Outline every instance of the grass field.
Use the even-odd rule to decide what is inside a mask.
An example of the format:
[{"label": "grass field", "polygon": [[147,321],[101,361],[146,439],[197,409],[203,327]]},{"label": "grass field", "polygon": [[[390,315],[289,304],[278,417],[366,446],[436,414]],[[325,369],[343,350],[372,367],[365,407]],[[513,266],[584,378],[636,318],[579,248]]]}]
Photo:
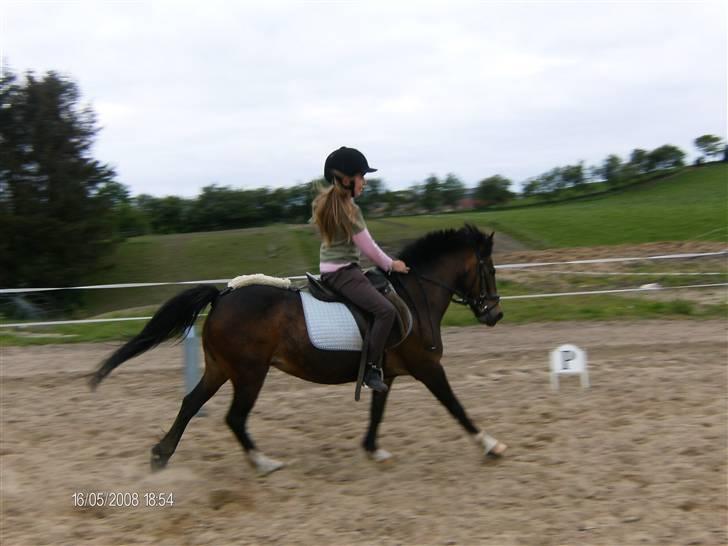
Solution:
[{"label": "grass field", "polygon": [[[262,273],[274,276],[298,275],[317,266],[319,244],[314,232],[307,226],[272,225],[265,228],[138,237],[130,239],[120,245],[105,267],[88,280],[91,284],[109,284],[131,282],[168,282],[198,280],[227,279],[243,274]],[[95,314],[112,310],[145,305],[165,299],[181,290],[178,286],[148,288],[90,291],[85,294],[85,307]]]},{"label": "grass field", "polygon": [[[695,240],[728,241],[728,164],[720,163],[697,168],[688,168],[670,177],[651,181],[610,194],[566,203],[499,211],[396,218],[397,224],[404,224],[414,232],[421,232],[469,221],[509,235],[530,247],[540,249],[664,241],[682,241]],[[385,240],[392,235],[385,222],[377,233]]]},{"label": "grass field", "polygon": [[[692,240],[728,241],[728,164],[713,164],[698,168],[689,168],[670,177],[652,181],[617,192],[579,201],[509,210],[375,219],[368,221],[369,228],[383,247],[393,254],[403,244],[432,230],[460,226],[466,222],[507,234],[532,248],[550,248]],[[299,275],[306,271],[317,271],[319,240],[311,227],[304,225],[274,225],[261,228],[213,232],[136,237],[121,244],[102,269],[88,279],[87,284],[101,284],[226,279],[242,274],[263,273],[275,276]],[[508,321],[604,318],[627,316],[634,318],[726,316],[726,305],[699,306],[677,299],[665,303],[618,296],[583,297],[509,302]],[[77,317],[82,318],[152,304],[146,311],[180,291],[179,285],[162,287],[87,291]],[[65,326],[54,329],[49,340],[64,341],[97,341],[125,337],[137,331],[142,324],[127,322],[88,326]],[[625,278],[600,277],[572,280],[584,289],[623,285]],[[445,319],[448,325],[473,324],[472,314],[453,306]],[[529,293],[534,291],[529,284],[499,281],[501,295]],[[0,329],[0,344],[42,342],[44,338],[3,334]],[[664,278],[659,281],[666,286],[683,281],[675,278]],[[724,276],[710,281],[721,282],[727,280]]]}]

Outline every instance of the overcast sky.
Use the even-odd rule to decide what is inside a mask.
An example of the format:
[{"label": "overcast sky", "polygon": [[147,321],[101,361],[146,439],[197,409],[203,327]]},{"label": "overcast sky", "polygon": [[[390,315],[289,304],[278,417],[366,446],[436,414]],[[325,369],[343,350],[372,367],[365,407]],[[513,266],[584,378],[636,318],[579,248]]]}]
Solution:
[{"label": "overcast sky", "polygon": [[287,186],[321,177],[325,155],[343,144],[361,149],[390,189],[404,188],[431,175],[454,172],[470,187],[489,175],[502,174],[517,183],[557,166],[584,161],[587,166],[601,162],[610,152],[626,157],[633,148],[651,149],[670,142],[694,156],[693,139],[708,132],[726,138],[728,2],[670,2],[291,2],[31,1],[0,3],[0,55],[13,72],[58,70],[74,79],[97,114],[102,128],[95,150],[97,158],[114,166],[119,180],[137,194],[194,196],[209,183],[245,188]]}]

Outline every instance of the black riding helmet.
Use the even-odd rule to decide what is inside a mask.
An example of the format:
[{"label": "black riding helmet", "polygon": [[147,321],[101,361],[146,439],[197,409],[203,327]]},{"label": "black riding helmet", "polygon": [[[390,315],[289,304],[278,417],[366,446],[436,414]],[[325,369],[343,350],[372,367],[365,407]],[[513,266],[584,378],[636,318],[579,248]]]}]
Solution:
[{"label": "black riding helmet", "polygon": [[357,174],[367,174],[378,170],[370,167],[364,155],[359,151],[353,148],[341,147],[330,154],[326,159],[324,169],[324,176],[327,181],[333,184],[335,180],[334,170],[338,171],[347,176],[354,176]]}]

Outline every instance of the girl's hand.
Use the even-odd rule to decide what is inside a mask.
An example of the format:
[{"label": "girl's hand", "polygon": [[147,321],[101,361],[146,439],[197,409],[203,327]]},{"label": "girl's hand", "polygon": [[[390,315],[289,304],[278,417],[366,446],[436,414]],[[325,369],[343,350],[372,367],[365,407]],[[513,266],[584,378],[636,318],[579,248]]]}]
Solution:
[{"label": "girl's hand", "polygon": [[403,261],[399,260],[394,260],[392,263],[391,270],[398,273],[408,273],[410,269]]}]

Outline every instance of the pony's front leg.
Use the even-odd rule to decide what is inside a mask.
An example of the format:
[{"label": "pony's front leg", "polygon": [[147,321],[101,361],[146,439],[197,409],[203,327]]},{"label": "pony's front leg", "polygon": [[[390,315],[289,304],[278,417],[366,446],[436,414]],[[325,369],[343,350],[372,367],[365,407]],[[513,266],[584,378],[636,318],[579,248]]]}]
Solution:
[{"label": "pony's front leg", "polygon": [[368,431],[362,443],[362,445],[369,457],[375,461],[380,462],[388,460],[392,455],[385,450],[378,448],[377,438],[378,428],[382,420],[388,395],[391,389],[394,377],[383,379],[388,388],[386,392],[381,392],[373,391],[372,400],[370,408],[370,419]]},{"label": "pony's front leg", "polygon": [[436,362],[420,367],[412,373],[415,378],[424,383],[428,389],[448,410],[452,414],[471,436],[478,446],[482,446],[486,455],[499,457],[506,451],[507,445],[490,436],[484,431],[478,430],[467,415],[464,409],[453,393],[446,376],[444,369],[440,363]]}]

